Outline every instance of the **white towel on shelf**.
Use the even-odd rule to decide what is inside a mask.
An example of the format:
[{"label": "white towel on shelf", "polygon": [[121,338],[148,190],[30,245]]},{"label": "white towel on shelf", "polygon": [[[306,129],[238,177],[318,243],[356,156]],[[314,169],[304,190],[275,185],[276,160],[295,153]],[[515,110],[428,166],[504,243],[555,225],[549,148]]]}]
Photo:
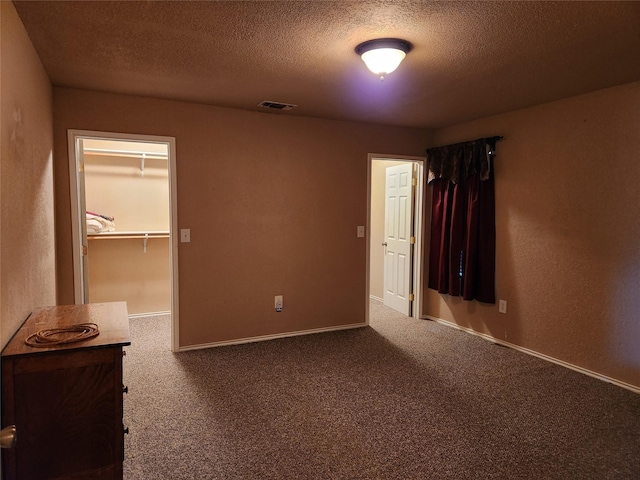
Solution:
[{"label": "white towel on shelf", "polygon": [[99,234],[105,232],[111,232],[115,230],[115,223],[100,216],[86,213],[87,234]]}]

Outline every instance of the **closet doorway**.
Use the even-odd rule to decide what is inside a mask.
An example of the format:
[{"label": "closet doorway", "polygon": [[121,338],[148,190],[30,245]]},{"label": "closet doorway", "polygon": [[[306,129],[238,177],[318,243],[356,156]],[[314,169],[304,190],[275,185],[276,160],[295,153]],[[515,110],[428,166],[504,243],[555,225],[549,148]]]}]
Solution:
[{"label": "closet doorway", "polygon": [[370,300],[378,301],[402,314],[420,319],[421,306],[422,276],[424,172],[425,158],[404,156],[370,154],[368,165],[368,223],[369,241],[367,247],[367,307]]},{"label": "closet doorway", "polygon": [[125,301],[130,316],[171,315],[172,322],[171,349],[178,351],[177,266],[177,233],[175,162],[175,138],[70,130],[68,134],[69,149],[72,214],[75,304]]}]

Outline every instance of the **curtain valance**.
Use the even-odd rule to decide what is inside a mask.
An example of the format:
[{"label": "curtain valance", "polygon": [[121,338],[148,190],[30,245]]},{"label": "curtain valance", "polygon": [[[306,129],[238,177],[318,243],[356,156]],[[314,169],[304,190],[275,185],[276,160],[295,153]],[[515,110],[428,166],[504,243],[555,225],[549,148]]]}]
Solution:
[{"label": "curtain valance", "polygon": [[471,176],[478,174],[481,181],[489,180],[491,165],[490,156],[495,149],[495,142],[501,138],[496,136],[439,147],[432,148],[427,150],[427,157],[429,168],[429,182],[439,178],[450,181],[456,184],[465,181]]}]

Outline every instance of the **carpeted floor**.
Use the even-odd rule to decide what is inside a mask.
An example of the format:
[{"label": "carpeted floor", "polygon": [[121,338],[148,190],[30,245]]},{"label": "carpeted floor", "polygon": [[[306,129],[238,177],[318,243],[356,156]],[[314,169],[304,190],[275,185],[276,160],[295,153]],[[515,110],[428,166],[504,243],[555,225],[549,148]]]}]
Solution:
[{"label": "carpeted floor", "polygon": [[359,329],[175,354],[169,351],[170,322],[167,316],[131,319],[131,344],[124,362],[124,377],[130,393],[125,396],[125,423],[131,430],[125,441],[125,480],[160,479],[620,479],[640,478],[640,395],[433,322],[410,319],[372,301],[370,327]]}]

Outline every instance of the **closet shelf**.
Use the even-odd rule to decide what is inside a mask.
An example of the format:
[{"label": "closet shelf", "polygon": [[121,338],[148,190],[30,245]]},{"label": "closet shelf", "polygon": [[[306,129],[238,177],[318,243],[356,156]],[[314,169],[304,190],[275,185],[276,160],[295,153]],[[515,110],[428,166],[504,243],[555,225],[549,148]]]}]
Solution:
[{"label": "closet shelf", "polygon": [[121,231],[117,232],[115,231],[113,232],[105,232],[97,234],[88,234],[87,237],[89,239],[134,239],[138,238],[142,239],[147,238],[169,238],[169,231]]},{"label": "closet shelf", "polygon": [[143,239],[143,252],[147,253],[147,243],[150,238],[169,238],[169,231],[128,231],[130,232],[123,231],[121,232],[105,232],[98,234],[91,234],[86,236],[90,240],[101,239],[99,240],[108,239]]}]

